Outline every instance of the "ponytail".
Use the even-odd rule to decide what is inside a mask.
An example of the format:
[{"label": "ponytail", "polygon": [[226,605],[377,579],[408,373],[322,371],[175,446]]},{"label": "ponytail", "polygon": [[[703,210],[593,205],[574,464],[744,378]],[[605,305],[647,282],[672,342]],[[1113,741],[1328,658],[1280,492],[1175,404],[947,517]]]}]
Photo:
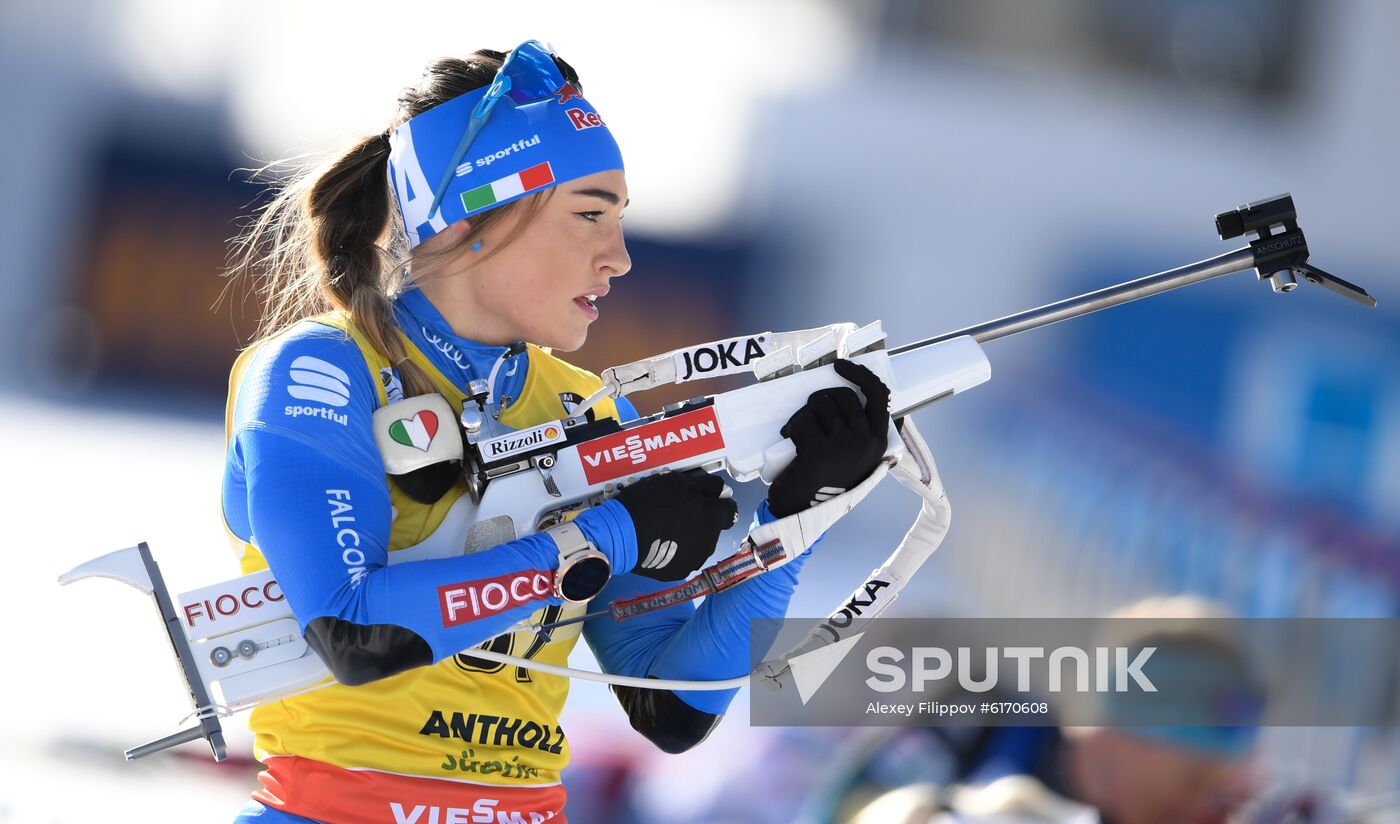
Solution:
[{"label": "ponytail", "polygon": [[346,311],[352,321],[379,354],[396,367],[407,397],[435,391],[429,377],[408,358],[404,340],[398,333],[389,295],[397,292],[403,278],[404,266],[394,266],[382,246],[390,227],[390,199],[387,180],[387,163],[390,147],[387,133],[363,139],[328,167],[310,186],[305,203],[305,214],[309,225],[311,250],[318,263],[317,285],[331,306]]},{"label": "ponytail", "polygon": [[280,185],[275,184],[275,195],[234,243],[232,274],[254,276],[265,306],[256,340],[270,338],[303,319],[335,309],[343,310],[379,354],[396,368],[406,397],[436,392],[429,376],[410,359],[393,313],[391,299],[406,283],[406,254],[398,265],[386,247],[394,241],[387,177],[388,140],[385,134],[365,138],[321,167],[296,170]]}]

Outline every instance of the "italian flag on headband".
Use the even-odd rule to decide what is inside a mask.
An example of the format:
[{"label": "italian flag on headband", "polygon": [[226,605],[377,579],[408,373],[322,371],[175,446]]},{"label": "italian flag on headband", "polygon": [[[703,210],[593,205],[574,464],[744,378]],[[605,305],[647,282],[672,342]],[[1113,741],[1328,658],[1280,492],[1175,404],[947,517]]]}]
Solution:
[{"label": "italian flag on headband", "polygon": [[462,193],[460,197],[467,214],[490,207],[499,202],[554,183],[554,176],[550,164],[546,161],[516,173]]}]

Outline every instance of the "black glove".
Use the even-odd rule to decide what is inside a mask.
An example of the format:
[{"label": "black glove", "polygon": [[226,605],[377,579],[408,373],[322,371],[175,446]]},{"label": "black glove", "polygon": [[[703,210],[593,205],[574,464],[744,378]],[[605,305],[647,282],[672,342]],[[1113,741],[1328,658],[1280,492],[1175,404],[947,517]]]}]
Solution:
[{"label": "black glove", "polygon": [[721,532],[737,522],[738,510],[734,499],[720,497],[725,487],[723,480],[702,470],[692,470],[687,472],[668,472],[650,476],[623,488],[615,498],[629,511],[637,537],[638,560],[633,572],[660,581],[680,581],[698,570],[713,552]]},{"label": "black glove", "polygon": [[769,491],[769,509],[777,518],[791,515],[852,488],[864,480],[874,471],[886,450],[889,419],[889,388],[865,366],[839,358],[833,365],[837,374],[859,387],[867,400],[863,408],[856,393],[849,387],[826,388],[811,394],[806,405],[793,414],[779,434],[792,439],[796,447],[796,457],[771,485]]}]

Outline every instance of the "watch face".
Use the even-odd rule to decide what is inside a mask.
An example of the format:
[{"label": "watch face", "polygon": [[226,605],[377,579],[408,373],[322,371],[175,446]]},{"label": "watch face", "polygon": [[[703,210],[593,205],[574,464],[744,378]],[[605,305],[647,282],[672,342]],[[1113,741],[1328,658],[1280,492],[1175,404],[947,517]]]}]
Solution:
[{"label": "watch face", "polygon": [[562,573],[559,583],[560,594],[566,601],[579,602],[586,601],[599,593],[609,579],[611,571],[609,562],[601,553],[585,557],[573,563]]}]

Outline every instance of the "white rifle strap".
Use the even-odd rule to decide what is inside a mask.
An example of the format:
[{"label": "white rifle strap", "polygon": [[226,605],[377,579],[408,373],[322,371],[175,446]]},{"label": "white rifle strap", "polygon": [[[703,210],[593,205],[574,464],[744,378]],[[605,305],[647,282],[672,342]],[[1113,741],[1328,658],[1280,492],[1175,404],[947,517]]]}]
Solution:
[{"label": "white rifle strap", "polygon": [[854,323],[839,323],[810,329],[776,333],[766,332],[709,342],[670,351],[666,353],[606,369],[602,371],[603,386],[572,411],[573,416],[581,416],[603,397],[616,397],[661,386],[686,382],[700,377],[707,378],[752,371],[757,359],[733,367],[712,369],[697,377],[687,378],[680,367],[689,352],[692,358],[700,351],[747,346],[748,342],[758,342],[766,356],[787,349],[793,358],[804,357],[799,363],[808,363],[828,354],[845,355],[847,338],[857,329]]},{"label": "white rifle strap", "polygon": [[784,549],[783,560],[767,565],[770,570],[791,561],[815,543],[821,536],[865,498],[891,471],[888,463],[882,461],[866,479],[854,488],[799,512],[759,526],[750,532],[746,543],[759,547],[778,541]]},{"label": "white rifle strap", "polygon": [[881,462],[865,481],[848,491],[800,512],[757,527],[743,541],[738,552],[707,567],[694,577],[663,590],[612,602],[607,608],[615,620],[622,620],[722,591],[756,576],[785,565],[807,549],[832,525],[856,506],[889,472],[888,464]]},{"label": "white rifle strap", "polygon": [[827,620],[816,625],[802,641],[777,658],[764,661],[757,670],[771,689],[777,690],[789,684],[792,679],[788,660],[857,634],[892,603],[906,584],[939,546],[947,533],[951,522],[951,508],[928,447],[910,418],[905,418],[900,432],[907,448],[906,457],[891,472],[904,485],[922,497],[920,512],[898,547],[843,604],[860,601],[859,615],[846,607],[839,608]]},{"label": "white rifle strap", "polygon": [[[853,594],[860,598],[870,597],[874,601],[844,627],[841,634],[833,635],[829,620],[817,625],[800,643],[778,658],[765,660],[756,670],[771,689],[779,689],[791,682],[788,660],[854,634],[889,606],[904,586],[940,545],[951,524],[951,509],[928,447],[910,418],[905,418],[900,431],[907,448],[906,457],[892,468],[882,463],[863,484],[826,502],[754,529],[748,540],[761,547],[760,539],[785,541],[784,559],[768,567],[775,568],[797,556],[871,491],[886,474],[893,474],[903,485],[915,491],[923,499],[918,517],[896,549]],[[558,666],[473,648],[471,656],[554,674],[599,682],[646,688],[702,691],[732,689],[748,684],[748,675],[719,680],[665,680],[638,678]]]}]

